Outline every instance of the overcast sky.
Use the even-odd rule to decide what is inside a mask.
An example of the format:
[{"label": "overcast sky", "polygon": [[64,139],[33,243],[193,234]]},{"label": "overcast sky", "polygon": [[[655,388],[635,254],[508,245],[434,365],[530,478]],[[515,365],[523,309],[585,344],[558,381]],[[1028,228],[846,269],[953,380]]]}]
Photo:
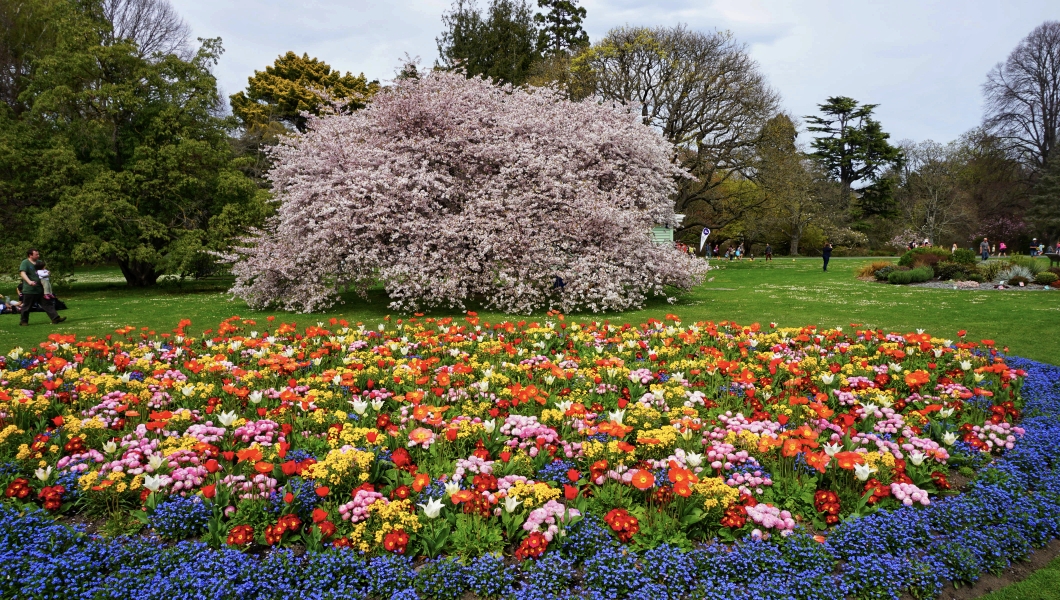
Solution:
[{"label": "overcast sky", "polygon": [[[682,22],[698,30],[729,29],[747,45],[771,84],[780,92],[784,109],[797,116],[810,115],[827,96],[844,95],[865,103],[879,104],[876,114],[893,139],[950,141],[980,123],[982,111],[981,86],[990,67],[1005,59],[1018,42],[1043,21],[1060,19],[1060,1],[1054,0],[793,0],[582,0],[588,14],[584,24],[592,42],[600,39],[611,28],[624,25],[673,25]],[[441,29],[441,15],[449,9],[451,0],[285,0],[171,0],[198,37],[221,37],[226,51],[217,68],[220,84],[226,95],[244,89],[248,77],[289,50],[319,58],[336,68],[384,81],[391,79],[404,53],[420,57],[423,64],[431,65],[438,55],[435,40]]]}]

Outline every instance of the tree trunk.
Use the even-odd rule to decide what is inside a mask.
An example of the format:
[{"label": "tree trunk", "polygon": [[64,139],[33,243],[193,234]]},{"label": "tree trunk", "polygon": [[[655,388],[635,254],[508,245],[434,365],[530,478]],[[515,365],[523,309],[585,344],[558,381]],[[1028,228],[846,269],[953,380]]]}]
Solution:
[{"label": "tree trunk", "polygon": [[792,256],[797,256],[798,254],[799,246],[801,235],[792,235],[790,242],[789,253]]},{"label": "tree trunk", "polygon": [[120,261],[119,266],[129,286],[136,287],[146,287],[155,285],[159,275],[153,264],[136,261]]}]

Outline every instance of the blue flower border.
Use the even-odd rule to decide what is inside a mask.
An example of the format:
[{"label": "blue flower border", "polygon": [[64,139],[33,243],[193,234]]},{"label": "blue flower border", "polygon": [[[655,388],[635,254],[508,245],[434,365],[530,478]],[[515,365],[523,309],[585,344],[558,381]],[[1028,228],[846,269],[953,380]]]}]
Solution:
[{"label": "blue flower border", "polygon": [[193,541],[163,547],[144,539],[105,540],[59,524],[43,513],[23,514],[8,506],[0,507],[0,596],[39,599],[213,599],[330,598],[459,599],[469,592],[484,598],[541,599],[565,598],[700,599],[897,599],[905,592],[916,598],[936,598],[947,581],[975,582],[983,572],[998,573],[1060,535],[1060,367],[1012,357],[1008,364],[1028,371],[1024,385],[1026,433],[1014,448],[980,472],[970,491],[920,508],[901,508],[846,522],[832,531],[823,545],[804,533],[763,542],[747,541],[732,545],[714,544],[686,552],[666,545],[638,554],[614,544],[601,522],[587,518],[574,527],[561,546],[527,568],[487,555],[464,565],[454,559],[438,559],[417,567],[408,557],[388,556],[364,559],[349,551],[297,554],[284,548],[262,558],[229,549],[214,550]]}]

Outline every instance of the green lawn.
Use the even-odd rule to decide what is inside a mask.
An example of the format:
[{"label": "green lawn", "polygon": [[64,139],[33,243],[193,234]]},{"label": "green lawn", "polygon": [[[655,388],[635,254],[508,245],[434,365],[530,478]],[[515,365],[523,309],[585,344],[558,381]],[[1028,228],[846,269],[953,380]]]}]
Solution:
[{"label": "green lawn", "polygon": [[[820,259],[778,259],[772,263],[719,261],[710,281],[670,304],[660,298],[643,310],[607,315],[581,315],[576,318],[638,322],[674,313],[687,322],[706,320],[765,324],[839,326],[859,323],[901,332],[923,329],[940,337],[955,338],[959,329],[966,329],[971,339],[994,339],[1014,354],[1060,364],[1060,291],[959,291],[948,289],[928,289],[863,282],[854,278],[854,271],[869,259],[833,259],[828,273],[822,272]],[[366,301],[349,295],[344,303],[324,313],[305,315],[250,311],[243,302],[227,298],[224,282],[169,284],[146,290],[126,288],[117,268],[102,268],[79,271],[74,282],[55,288],[69,305],[67,322],[57,327],[48,324],[45,315],[34,313],[31,327],[19,328],[17,315],[0,315],[0,353],[16,346],[32,347],[54,331],[101,336],[127,324],[167,332],[183,317],[193,320],[192,332],[214,327],[223,319],[233,315],[262,319],[268,315],[305,325],[336,317],[355,322],[377,322],[390,313],[384,293],[377,291]],[[1026,580],[988,596],[992,600],[1060,598],[1060,558]],[[521,319],[526,317],[479,311],[484,320]]]},{"label": "green lawn", "polygon": [[[773,262],[718,262],[721,268],[711,273],[713,280],[680,298],[672,305],[659,298],[643,310],[604,315],[584,315],[580,318],[639,322],[673,312],[688,322],[700,320],[776,323],[786,326],[806,325],[843,326],[858,323],[904,332],[920,328],[941,337],[953,338],[963,328],[972,339],[993,339],[1016,355],[1057,363],[1060,357],[1060,291],[965,291],[929,289],[863,282],[853,278],[854,270],[868,259],[833,259],[828,273],[822,272],[820,259],[778,259]],[[308,315],[250,311],[243,302],[227,298],[223,283],[166,285],[147,290],[126,288],[118,270],[102,268],[77,273],[76,282],[56,287],[69,306],[67,322],[54,328],[42,313],[33,313],[31,327],[19,328],[16,315],[0,315],[0,352],[15,346],[29,347],[44,339],[49,332],[58,330],[85,335],[101,335],[128,324],[163,331],[172,329],[182,317],[192,319],[192,331],[215,327],[220,320],[233,315],[260,318],[270,314],[304,325],[335,317],[374,323],[390,313],[384,293],[376,291],[366,302],[353,295],[327,312]],[[523,317],[480,311],[485,320]]]}]

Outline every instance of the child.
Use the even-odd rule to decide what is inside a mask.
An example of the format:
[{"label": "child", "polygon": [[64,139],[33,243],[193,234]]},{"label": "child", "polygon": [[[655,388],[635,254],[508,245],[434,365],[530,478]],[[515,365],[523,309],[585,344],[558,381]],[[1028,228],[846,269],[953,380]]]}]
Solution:
[{"label": "child", "polygon": [[44,298],[51,301],[54,297],[50,280],[50,273],[47,269],[43,268],[45,265],[43,261],[39,263],[37,271],[44,294]]},{"label": "child", "polygon": [[19,301],[7,298],[0,294],[0,314],[15,313],[20,312],[21,304]]}]

